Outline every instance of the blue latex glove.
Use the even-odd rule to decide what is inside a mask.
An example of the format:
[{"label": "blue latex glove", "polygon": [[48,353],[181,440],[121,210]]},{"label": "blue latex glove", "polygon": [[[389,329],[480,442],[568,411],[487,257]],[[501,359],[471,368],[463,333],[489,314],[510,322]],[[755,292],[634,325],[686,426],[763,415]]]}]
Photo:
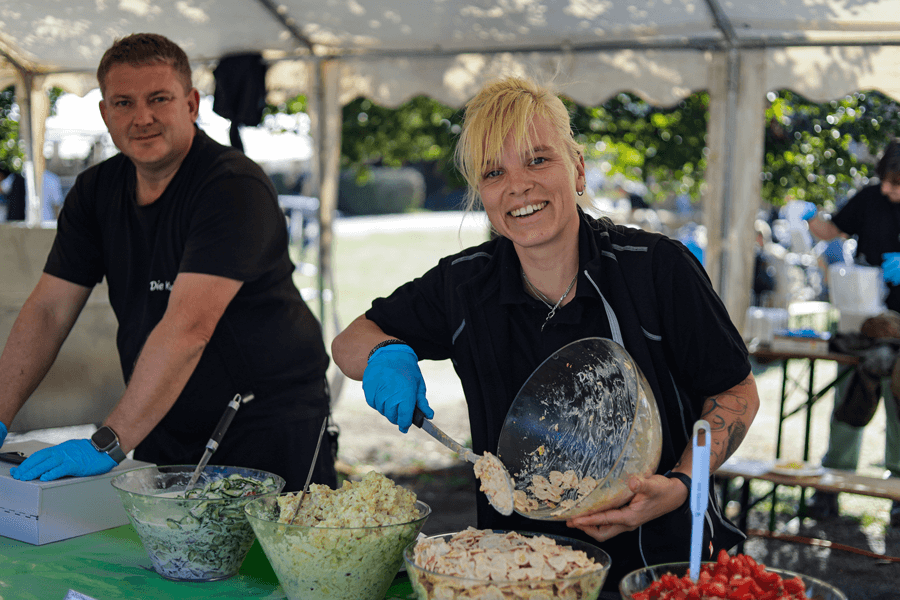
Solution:
[{"label": "blue latex glove", "polygon": [[34,453],[19,466],[11,469],[10,473],[16,480],[27,481],[40,477],[40,481],[51,481],[67,475],[82,476],[99,475],[107,472],[117,466],[116,462],[105,453],[97,451],[88,439],[69,440],[58,445],[42,449]]},{"label": "blue latex glove", "polygon": [[884,281],[892,285],[900,285],[900,253],[885,253],[883,256],[883,261],[882,265]]},{"label": "blue latex glove", "polygon": [[805,202],[804,206],[804,210],[801,215],[801,219],[805,221],[811,219],[817,215],[817,207],[814,203],[810,202]]},{"label": "blue latex glove", "polygon": [[0,446],[1,448],[3,444],[8,433],[8,430],[4,423],[0,422]]},{"label": "blue latex glove", "polygon": [[434,416],[434,412],[429,406],[425,396],[426,388],[424,380],[418,365],[418,359],[414,351],[408,345],[394,344],[378,349],[369,360],[363,375],[363,388],[367,403],[383,415],[392,423],[398,425],[401,432],[407,433],[412,423],[414,409],[418,406],[429,420]]}]

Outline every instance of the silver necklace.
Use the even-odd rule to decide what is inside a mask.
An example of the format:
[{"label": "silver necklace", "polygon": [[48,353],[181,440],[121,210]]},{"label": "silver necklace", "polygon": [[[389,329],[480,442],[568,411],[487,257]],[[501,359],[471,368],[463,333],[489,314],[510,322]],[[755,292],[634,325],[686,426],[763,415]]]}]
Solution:
[{"label": "silver necklace", "polygon": [[536,297],[544,303],[550,311],[546,318],[544,323],[541,328],[541,332],[543,332],[545,326],[554,315],[575,284],[577,279],[577,271],[576,274],[563,294],[555,304],[551,304],[552,301],[535,286],[530,282],[522,267],[521,272],[522,277],[526,284],[536,295]]}]

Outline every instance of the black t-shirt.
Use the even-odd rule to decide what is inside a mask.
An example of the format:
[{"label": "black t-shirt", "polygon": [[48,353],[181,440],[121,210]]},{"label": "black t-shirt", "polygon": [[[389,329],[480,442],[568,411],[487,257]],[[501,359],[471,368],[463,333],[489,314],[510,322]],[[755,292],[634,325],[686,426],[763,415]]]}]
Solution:
[{"label": "black t-shirt", "polygon": [[[832,223],[845,233],[857,237],[856,259],[859,263],[879,267],[883,261],[883,253],[900,252],[900,203],[892,202],[880,192],[880,185],[876,184],[862,189],[850,199],[842,209],[832,217]],[[895,311],[900,311],[900,287],[888,284],[889,295],[886,302],[888,308]]]},{"label": "black t-shirt", "polygon": [[286,225],[273,185],[261,169],[240,152],[218,144],[198,129],[190,151],[162,196],[148,206],[138,206],[135,200],[136,175],[133,163],[120,154],[82,173],[67,197],[59,218],[57,235],[44,269],[47,273],[89,288],[107,278],[110,302],[118,321],[117,345],[124,377],[128,381],[143,344],[166,310],[172,286],[178,273],[199,273],[227,277],[244,283],[226,310],[185,389],[160,425],[171,435],[206,440],[233,394],[246,392],[241,385],[248,382],[257,398],[241,409],[241,419],[293,419],[318,417],[327,413],[327,397],[309,397],[297,392],[323,380],[328,363],[319,323],[306,306],[292,280],[294,266],[289,258]]},{"label": "black t-shirt", "polygon": [[[550,309],[524,292],[518,258],[511,242],[502,237],[442,259],[437,266],[384,298],[376,299],[365,315],[388,334],[408,342],[420,359],[451,359],[466,396],[474,452],[496,452],[504,420],[518,391],[537,366],[563,345],[587,337],[621,338],[653,389],[662,422],[663,448],[657,473],[663,473],[672,467],[690,442],[692,424],[700,417],[705,399],[737,385],[751,373],[746,347],[699,263],[682,244],[659,235],[597,221],[583,215],[579,235],[579,276],[574,299],[559,310],[541,331]],[[613,556],[613,572],[606,586],[611,590],[626,572],[644,565],[689,560],[690,512],[687,502],[679,509],[603,543],[559,522],[530,520],[517,514],[504,517],[489,507],[482,493],[477,495],[478,527],[545,532],[581,539],[602,547]],[[734,526],[725,522],[715,501],[709,507],[717,547],[729,548],[742,538]]]},{"label": "black t-shirt", "polygon": [[[496,377],[502,379],[504,395],[493,393],[484,403],[486,414],[473,421],[473,429],[482,429],[489,420],[493,425],[486,434],[474,436],[488,444],[474,450],[496,452],[494,442],[515,395],[535,369],[554,352],[569,343],[587,337],[614,338],[601,295],[586,275],[586,271],[599,281],[603,274],[594,274],[592,264],[598,258],[591,242],[592,230],[583,224],[579,236],[580,269],[574,299],[560,308],[542,330],[550,309],[524,291],[518,259],[508,241],[491,242],[444,259],[426,274],[396,289],[389,297],[376,299],[365,315],[387,333],[404,340],[413,347],[420,359],[452,359],[465,386],[469,377],[484,382]],[[662,331],[652,332],[662,339],[670,370],[693,398],[704,398],[735,386],[749,374],[746,349],[716,293],[684,246],[664,238],[657,245],[648,271],[627,273],[630,278],[651,278],[655,283]],[[503,339],[471,324],[454,321],[459,297],[446,295],[479,271],[495,273],[499,283],[496,295],[482,299],[470,309],[486,315],[489,322],[502,319],[505,332]],[[640,327],[633,312],[616,311],[618,322]],[[459,343],[462,330],[476,340],[470,345]],[[473,265],[480,260],[496,263],[496,269]],[[477,348],[478,356],[468,355],[469,348]],[[683,446],[671,449],[680,456]],[[472,365],[474,374],[461,366]],[[484,353],[491,348],[490,361]],[[641,365],[649,373],[651,366]]]}]

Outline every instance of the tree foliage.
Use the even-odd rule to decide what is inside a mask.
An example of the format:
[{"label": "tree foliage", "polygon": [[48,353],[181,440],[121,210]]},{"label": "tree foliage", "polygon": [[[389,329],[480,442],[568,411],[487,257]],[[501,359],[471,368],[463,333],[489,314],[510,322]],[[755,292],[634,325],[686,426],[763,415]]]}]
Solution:
[{"label": "tree foliage", "polygon": [[453,166],[453,154],[458,136],[461,129],[462,111],[453,109],[425,96],[419,96],[411,99],[394,109],[382,107],[365,98],[358,98],[343,107],[342,149],[341,166],[345,168],[358,168],[361,180],[366,177],[366,167],[371,165],[400,166],[409,162],[434,162],[452,186],[462,186],[464,181]]},{"label": "tree foliage", "polygon": [[[900,104],[878,91],[857,92],[825,103],[812,102],[789,90],[768,93],[768,104],[762,125],[765,129],[765,159],[760,173],[763,199],[776,207],[792,197],[831,207],[873,176],[875,158],[891,138],[900,136]],[[696,201],[702,192],[708,152],[706,143],[709,101],[707,92],[695,92],[672,107],[655,107],[633,93],[621,92],[597,107],[584,107],[564,98],[570,112],[576,139],[586,147],[586,160],[598,163],[609,178],[618,176],[648,184],[650,202],[686,193]],[[453,164],[453,155],[462,120],[463,109],[453,109],[425,96],[417,96],[394,109],[383,107],[360,97],[343,107],[341,167],[356,169],[360,180],[366,179],[369,165],[399,166],[412,162],[434,162],[452,187],[465,185]],[[9,164],[15,171],[21,170],[23,160],[14,87],[0,91],[0,162]],[[265,115],[307,112],[307,99],[302,94],[278,106],[268,105]],[[56,88],[50,91],[51,115],[63,90]]]},{"label": "tree foliage", "polygon": [[706,163],[706,137],[709,98],[706,92],[694,93],[672,107],[654,107],[634,94],[622,92],[598,107],[586,107],[567,101],[576,137],[586,148],[586,160],[598,161],[607,176],[618,176],[647,183],[651,200],[665,198],[680,194],[688,194],[695,198],[699,197]]},{"label": "tree foliage", "polygon": [[[760,125],[765,127],[765,160],[760,172],[763,199],[776,207],[792,197],[830,206],[870,179],[874,172],[874,158],[891,138],[900,135],[900,104],[878,92],[858,92],[833,101],[816,104],[789,90],[768,93],[768,107]],[[586,147],[586,160],[599,164],[607,177],[620,177],[647,183],[650,203],[685,193],[697,202],[702,192],[707,161],[708,92],[695,92],[672,107],[655,107],[632,93],[622,92],[596,107],[584,107],[565,98],[577,140]],[[357,168],[361,178],[365,178],[367,165],[399,166],[409,162],[436,161],[451,185],[465,185],[451,161],[462,118],[462,110],[452,109],[426,97],[416,97],[394,109],[381,107],[361,97],[343,107],[342,168]],[[305,99],[301,96],[279,110],[305,110]]]},{"label": "tree foliage", "polygon": [[7,166],[10,170],[17,172],[21,171],[24,154],[18,142],[19,138],[19,127],[15,103],[15,86],[10,86],[0,92],[0,164]]},{"label": "tree foliage", "polygon": [[900,135],[899,106],[895,101],[879,92],[858,92],[824,103],[812,102],[791,91],[769,92],[765,126],[765,159],[762,174],[762,198],[774,205],[779,205],[792,198],[808,201],[831,208],[874,175],[875,158],[893,137]]},{"label": "tree foliage", "polygon": [[[0,163],[8,166],[12,172],[20,172],[24,164],[24,152],[19,135],[18,108],[16,104],[15,89],[14,84],[0,91]],[[56,102],[64,92],[61,88],[55,87],[48,92],[50,103],[50,115],[56,115]]]}]

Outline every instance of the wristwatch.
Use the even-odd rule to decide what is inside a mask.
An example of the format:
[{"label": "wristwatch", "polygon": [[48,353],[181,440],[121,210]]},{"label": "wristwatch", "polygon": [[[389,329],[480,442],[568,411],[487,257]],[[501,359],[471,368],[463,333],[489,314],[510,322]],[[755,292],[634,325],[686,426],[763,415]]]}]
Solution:
[{"label": "wristwatch", "polygon": [[101,426],[90,438],[91,443],[97,451],[105,453],[113,459],[119,465],[126,457],[120,446],[118,437],[114,431],[108,426]]}]

